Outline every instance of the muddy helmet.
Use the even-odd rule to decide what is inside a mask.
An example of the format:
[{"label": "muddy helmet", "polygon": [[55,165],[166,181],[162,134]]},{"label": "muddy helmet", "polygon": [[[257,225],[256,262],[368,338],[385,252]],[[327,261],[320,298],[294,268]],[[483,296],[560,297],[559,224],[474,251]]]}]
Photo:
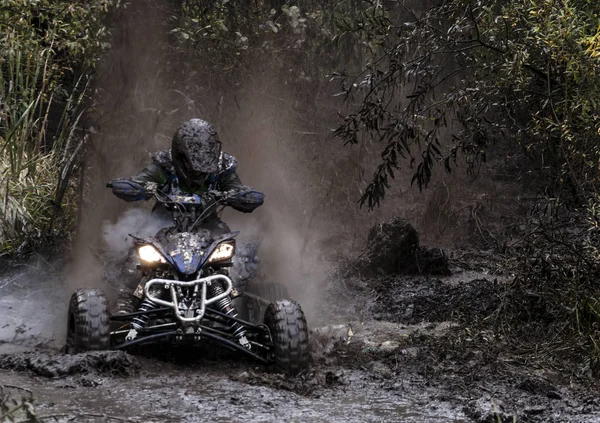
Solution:
[{"label": "muddy helmet", "polygon": [[191,119],[180,126],[173,137],[171,150],[172,158],[172,162],[178,177],[184,181],[188,185],[196,184],[201,185],[209,174],[216,173],[219,169],[219,164],[221,153],[221,143],[214,127],[206,121],[199,119]]}]

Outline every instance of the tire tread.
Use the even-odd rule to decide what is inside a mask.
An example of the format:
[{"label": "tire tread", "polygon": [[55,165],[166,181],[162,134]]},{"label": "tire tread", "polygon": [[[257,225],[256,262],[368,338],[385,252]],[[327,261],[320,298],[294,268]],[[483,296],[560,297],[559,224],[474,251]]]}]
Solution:
[{"label": "tire tread", "polygon": [[67,341],[67,350],[74,352],[80,352],[94,350],[104,350],[110,347],[110,332],[109,328],[110,318],[108,305],[108,301],[104,293],[98,289],[82,289],[77,291],[72,295],[69,307],[69,319],[73,319],[74,327],[67,329],[71,332],[68,336]]},{"label": "tire tread", "polygon": [[309,364],[310,359],[308,337],[308,328],[304,314],[300,306],[297,302],[290,300],[281,300],[270,304],[265,313],[265,323],[270,329],[275,349],[275,361],[278,366],[289,373],[294,374],[304,370]]}]

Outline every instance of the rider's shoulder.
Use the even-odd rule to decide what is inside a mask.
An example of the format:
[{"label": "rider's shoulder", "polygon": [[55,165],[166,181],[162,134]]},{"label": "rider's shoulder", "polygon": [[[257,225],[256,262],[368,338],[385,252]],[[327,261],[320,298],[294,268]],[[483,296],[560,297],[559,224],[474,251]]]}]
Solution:
[{"label": "rider's shoulder", "polygon": [[175,171],[172,163],[171,150],[167,149],[168,150],[163,150],[152,153],[151,157],[152,159],[152,163],[167,171],[171,172]]},{"label": "rider's shoulder", "polygon": [[221,154],[219,166],[219,173],[221,176],[225,176],[235,172],[237,168],[238,164],[238,160],[234,157],[226,153],[222,152]]}]

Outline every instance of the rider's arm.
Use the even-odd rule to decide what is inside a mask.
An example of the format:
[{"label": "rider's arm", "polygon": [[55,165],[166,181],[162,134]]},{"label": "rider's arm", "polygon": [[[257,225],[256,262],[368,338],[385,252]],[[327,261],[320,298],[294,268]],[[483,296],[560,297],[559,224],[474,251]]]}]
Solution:
[{"label": "rider's arm", "polygon": [[112,181],[109,185],[112,189],[114,195],[126,201],[132,201],[147,200],[151,198],[152,194],[148,192],[148,184],[152,183],[155,187],[163,185],[168,181],[168,176],[162,168],[154,163],[151,163],[137,175],[129,178],[120,179]]},{"label": "rider's arm", "polygon": [[147,166],[137,175],[130,178],[133,181],[143,184],[147,182],[154,182],[160,186],[166,184],[168,180],[168,176],[164,169],[160,166],[154,163],[152,163]]},{"label": "rider's arm", "polygon": [[220,188],[223,191],[229,191],[233,190],[237,191],[241,190],[245,188],[235,170],[230,172],[223,176],[219,182]]}]

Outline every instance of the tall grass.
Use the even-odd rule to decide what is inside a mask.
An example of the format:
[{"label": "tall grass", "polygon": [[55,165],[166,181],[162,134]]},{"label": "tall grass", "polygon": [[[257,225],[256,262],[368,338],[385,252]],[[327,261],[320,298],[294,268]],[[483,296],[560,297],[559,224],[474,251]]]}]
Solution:
[{"label": "tall grass", "polygon": [[[80,77],[72,87],[65,87],[55,78],[50,75],[53,51],[51,46],[44,49],[33,46],[23,49],[18,40],[9,33],[1,42],[3,49],[0,55],[0,101],[2,105],[0,112],[0,254],[10,252],[39,243],[49,237],[66,236],[71,228],[75,214],[74,190],[69,188],[71,176],[76,168],[82,141],[76,134],[76,127],[80,119],[87,85],[83,83],[84,77]],[[49,125],[52,116],[61,115],[50,132]]]}]

